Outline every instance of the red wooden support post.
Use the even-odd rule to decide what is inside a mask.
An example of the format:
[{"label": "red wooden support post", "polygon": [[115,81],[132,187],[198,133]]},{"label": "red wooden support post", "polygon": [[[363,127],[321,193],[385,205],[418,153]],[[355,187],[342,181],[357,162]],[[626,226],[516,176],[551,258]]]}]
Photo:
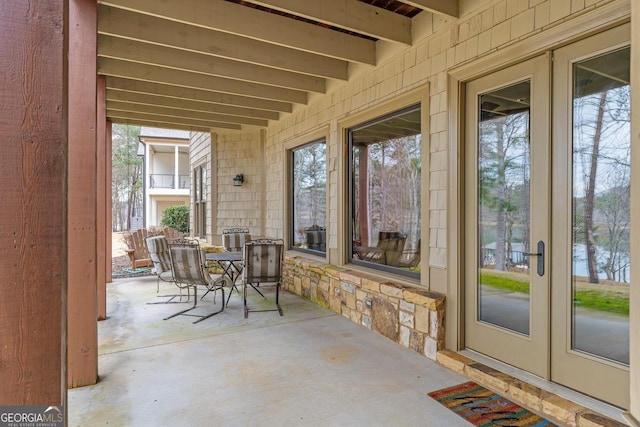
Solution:
[{"label": "red wooden support post", "polygon": [[111,204],[106,202],[110,196],[111,181],[106,182],[106,170],[111,164],[111,152],[107,152],[106,137],[106,76],[97,76],[97,120],[96,127],[97,131],[96,135],[97,141],[97,166],[96,170],[97,180],[97,199],[96,201],[97,213],[96,229],[97,233],[97,312],[98,321],[106,319],[106,290],[107,268],[111,271],[111,251],[107,251],[107,239],[111,241],[111,230],[107,228],[106,217],[111,215],[106,208]]},{"label": "red wooden support post", "polygon": [[66,85],[65,2],[57,0],[23,0],[3,2],[0,9],[0,133],[2,137],[2,155],[0,159],[0,239],[0,388],[0,404],[5,405],[66,405],[65,336],[67,255],[65,243],[66,223],[66,204],[67,98]]},{"label": "red wooden support post", "polygon": [[69,71],[68,186],[68,222],[67,233],[68,255],[68,290],[67,379],[69,388],[95,384],[98,376],[97,357],[97,186],[96,171],[97,167],[96,128],[97,115],[96,104],[96,89],[97,5],[95,0],[69,0]]},{"label": "red wooden support post", "polygon": [[112,178],[112,124],[109,119],[106,123],[106,131],[105,150],[107,154],[105,172],[106,178],[105,178],[107,190],[106,193],[106,204],[105,209],[107,213],[105,218],[106,222],[105,227],[108,233],[108,237],[106,243],[106,251],[108,263],[105,267],[106,269],[106,283],[112,282],[112,267],[111,263],[112,251],[112,240],[111,236],[112,228],[112,192],[111,188]]}]

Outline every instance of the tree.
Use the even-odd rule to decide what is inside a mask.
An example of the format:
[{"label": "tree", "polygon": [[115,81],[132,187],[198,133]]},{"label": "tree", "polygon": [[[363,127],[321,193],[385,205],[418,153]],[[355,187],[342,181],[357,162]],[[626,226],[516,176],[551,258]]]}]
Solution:
[{"label": "tree", "polygon": [[131,218],[136,207],[140,207],[142,199],[142,159],[137,155],[139,142],[140,127],[134,126],[114,124],[112,130],[112,222],[114,231],[129,230],[131,226]]},{"label": "tree", "polygon": [[323,140],[296,149],[293,153],[293,188],[294,210],[294,242],[304,242],[306,238],[304,231],[310,227],[326,227],[326,144]]},{"label": "tree", "polygon": [[[614,280],[626,271],[628,260],[628,218],[629,214],[630,140],[630,91],[628,85],[609,85],[602,91],[591,93],[578,93],[574,103],[574,145],[573,149],[574,165],[574,212],[575,242],[583,238],[585,246],[588,279],[590,283],[599,283],[599,273],[601,268],[606,274],[608,279]],[[608,252],[606,262],[599,262],[602,250]]]},{"label": "tree", "polygon": [[[630,217],[629,212],[630,188],[627,174],[626,185],[613,188],[605,194],[598,196],[596,203],[604,220],[606,232],[598,243],[606,252],[606,258],[604,263],[600,266],[605,273],[608,280],[617,281],[626,281],[624,274],[629,264],[629,227]],[[621,183],[624,184],[625,177],[621,177]]]},{"label": "tree", "polygon": [[[530,208],[529,195],[530,172],[529,117],[528,111],[488,117],[480,123],[478,164],[479,194],[480,207],[479,238],[482,246],[492,239],[495,243],[494,269],[503,271],[509,268],[513,250],[513,241],[519,241],[526,247],[529,243],[529,212]],[[484,259],[480,259],[480,265],[484,265]]]},{"label": "tree", "polygon": [[599,148],[603,130],[603,120],[607,98],[607,91],[600,92],[597,108],[597,115],[592,142],[590,163],[587,181],[588,183],[585,192],[584,211],[585,233],[585,237],[587,256],[587,263],[589,279],[590,283],[599,283],[596,254],[596,247],[594,235],[594,224],[593,220],[595,195],[595,187],[599,155]]},{"label": "tree", "polygon": [[421,162],[420,158],[421,148],[421,135],[417,134],[378,141],[367,146],[368,160],[368,186],[369,222],[368,229],[370,233],[382,230],[402,230],[406,236],[411,248],[415,248],[420,238],[420,214]]}]

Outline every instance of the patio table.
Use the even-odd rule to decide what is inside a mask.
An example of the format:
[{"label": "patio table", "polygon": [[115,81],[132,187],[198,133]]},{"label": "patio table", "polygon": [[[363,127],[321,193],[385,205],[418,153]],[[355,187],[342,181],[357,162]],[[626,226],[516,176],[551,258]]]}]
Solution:
[{"label": "patio table", "polygon": [[243,252],[238,251],[236,252],[231,252],[209,253],[206,254],[206,260],[215,262],[223,269],[223,275],[227,276],[231,281],[231,288],[226,304],[228,305],[229,300],[234,289],[239,293],[239,291],[236,286],[235,282],[242,272],[244,266],[243,257]]}]

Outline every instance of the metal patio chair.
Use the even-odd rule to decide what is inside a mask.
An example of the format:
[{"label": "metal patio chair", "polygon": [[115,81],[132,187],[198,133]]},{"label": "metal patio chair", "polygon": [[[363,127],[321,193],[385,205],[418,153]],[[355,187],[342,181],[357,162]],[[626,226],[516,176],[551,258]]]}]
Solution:
[{"label": "metal patio chair", "polygon": [[[225,252],[242,252],[244,249],[245,242],[251,240],[251,235],[248,228],[231,228],[229,229],[222,229],[222,235],[223,247]],[[237,263],[233,266],[227,266],[227,268],[237,268],[238,277],[242,270],[242,263]],[[229,294],[229,299],[234,290],[239,293],[239,291],[235,283],[231,283],[231,288]],[[240,266],[240,268],[236,267]]]},{"label": "metal patio chair", "polygon": [[[269,311],[278,311],[281,317],[284,314],[279,304],[279,292],[281,285],[283,274],[283,262],[284,244],[283,240],[277,239],[257,239],[245,243],[244,250],[243,291],[245,319],[250,311],[260,312]],[[250,286],[264,297],[264,295],[255,287],[262,283],[276,283],[275,309],[262,309],[250,310],[247,304],[247,287]]]},{"label": "metal patio chair", "polygon": [[[145,242],[148,250],[149,256],[153,263],[153,271],[156,275],[157,279],[157,294],[159,291],[160,281],[175,284],[171,263],[169,249],[169,245],[167,239],[164,235],[157,235],[159,236],[146,237]],[[150,303],[149,304],[181,303],[183,295],[182,292],[182,288],[180,288],[180,294],[164,295],[158,295],[158,297],[169,298],[167,301]],[[191,294],[187,293],[187,303]],[[180,299],[178,301],[174,301],[175,297]]]},{"label": "metal patio chair", "polygon": [[[193,288],[194,294],[194,301],[193,306],[165,318],[164,320],[180,315],[186,315],[200,318],[192,323],[197,323],[223,311],[225,306],[224,291],[224,286],[227,279],[221,275],[213,275],[207,272],[205,253],[203,249],[198,246],[169,245],[172,269],[175,282],[178,287],[189,288]],[[209,314],[202,315],[188,313],[197,307],[197,290],[198,286],[204,286],[208,291],[214,291],[214,303],[217,290],[222,292],[221,306],[220,310]]]}]

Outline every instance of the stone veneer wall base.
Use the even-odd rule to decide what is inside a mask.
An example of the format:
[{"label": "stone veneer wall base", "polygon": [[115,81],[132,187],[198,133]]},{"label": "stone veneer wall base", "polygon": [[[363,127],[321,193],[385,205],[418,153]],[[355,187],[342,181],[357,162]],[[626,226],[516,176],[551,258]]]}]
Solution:
[{"label": "stone veneer wall base", "polygon": [[375,275],[352,270],[295,256],[286,256],[284,266],[284,289],[308,299],[382,335],[403,346],[426,356],[435,361],[437,352],[444,349],[444,325],[445,311],[444,296],[434,292],[381,279]]}]

